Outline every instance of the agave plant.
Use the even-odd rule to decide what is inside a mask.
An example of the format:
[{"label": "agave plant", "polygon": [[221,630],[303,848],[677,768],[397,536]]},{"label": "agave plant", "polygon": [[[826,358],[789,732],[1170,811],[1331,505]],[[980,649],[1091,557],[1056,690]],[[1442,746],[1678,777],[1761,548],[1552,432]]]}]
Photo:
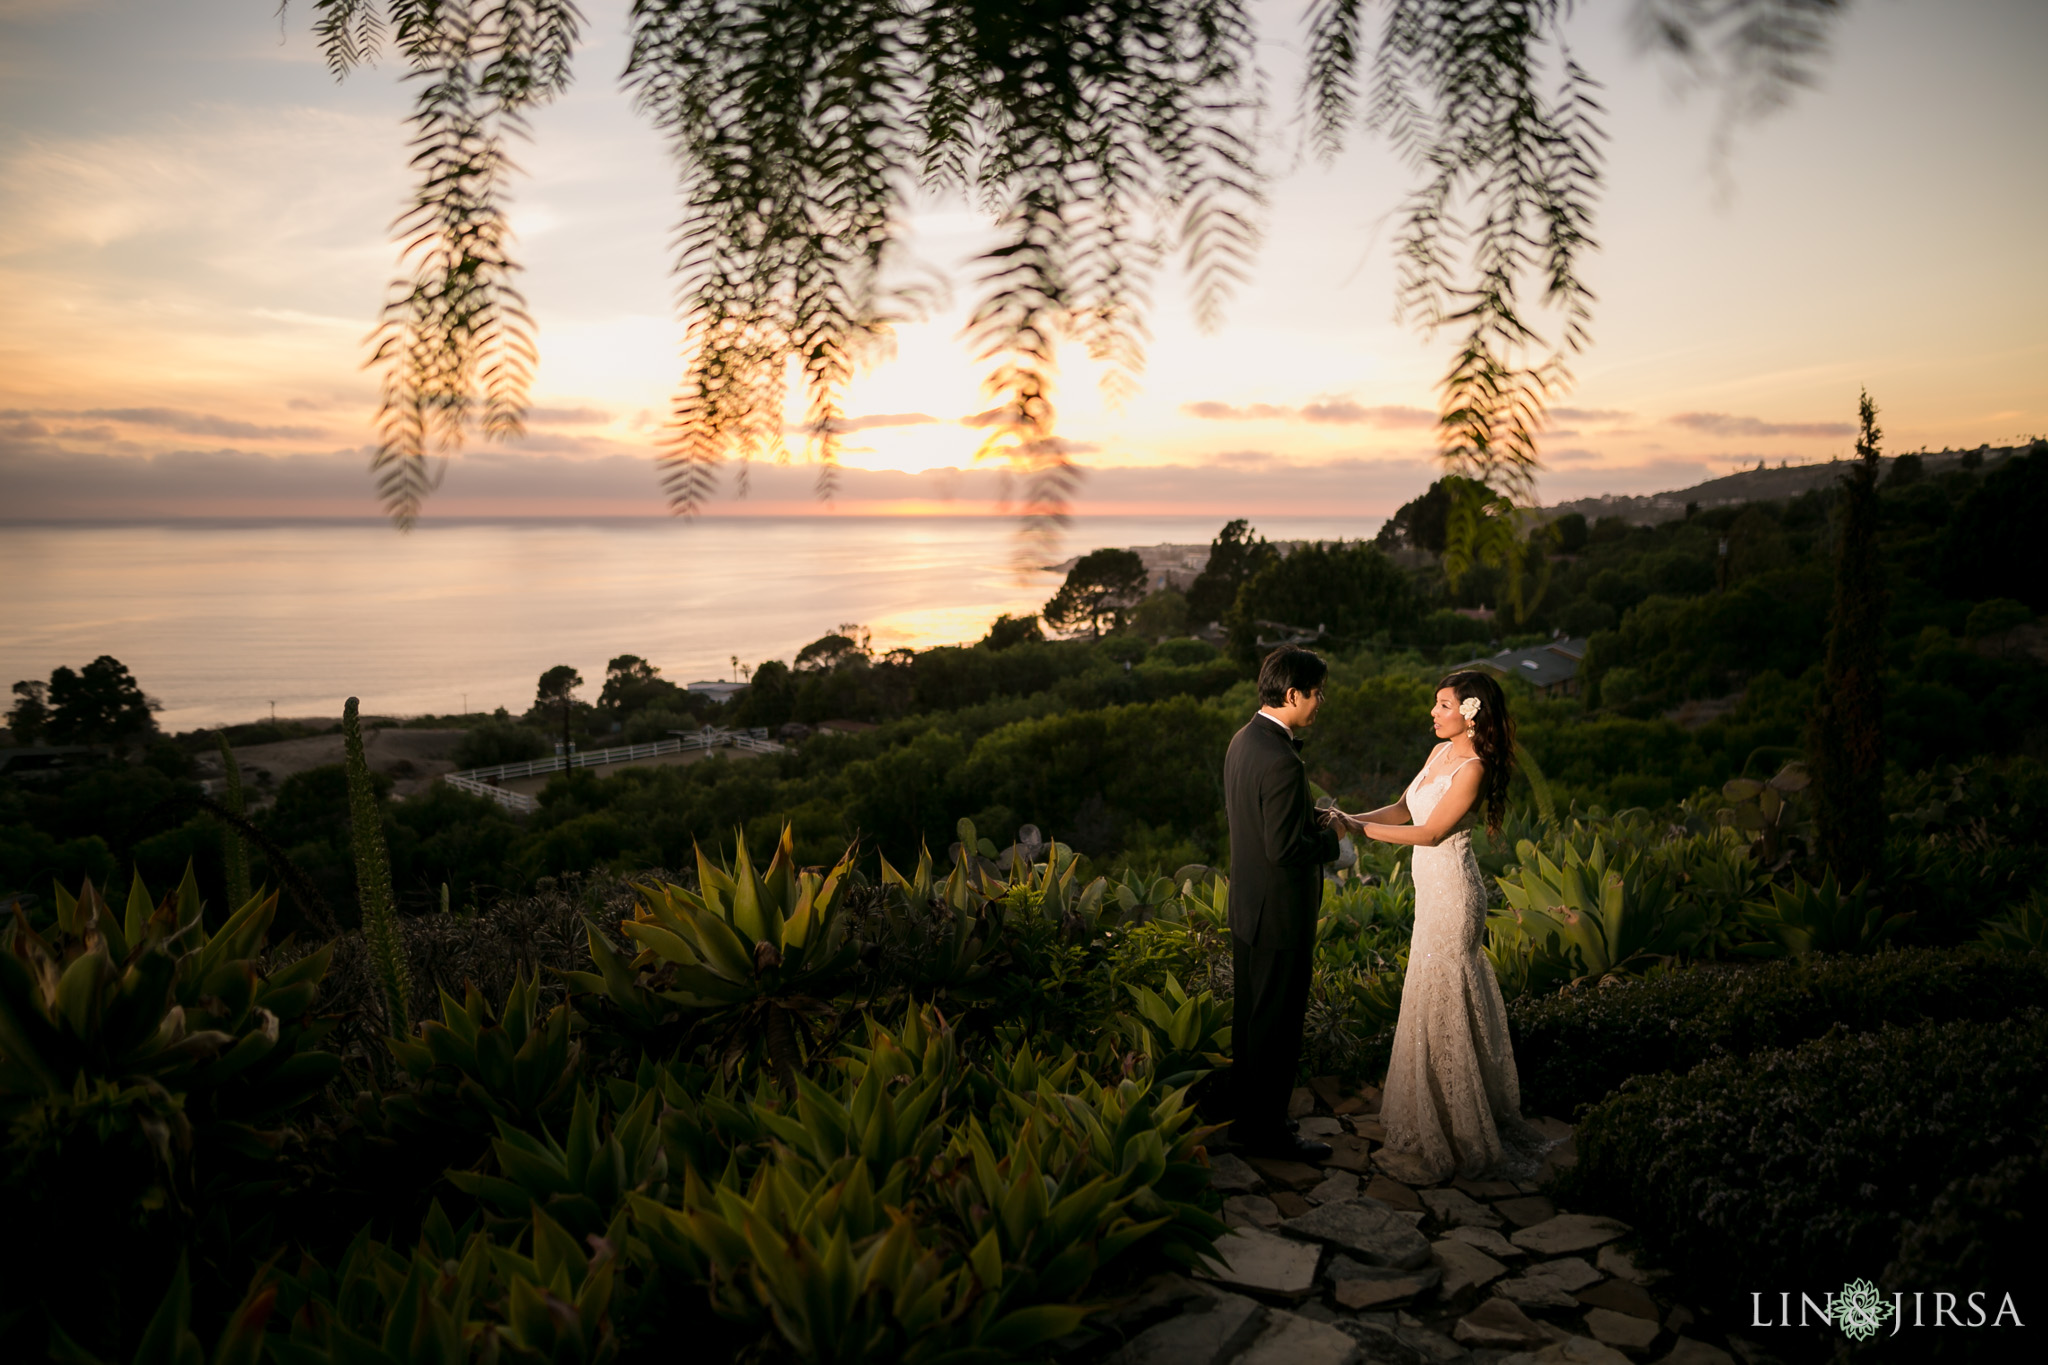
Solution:
[{"label": "agave plant", "polygon": [[[192,1295],[189,1261],[181,1255],[170,1283],[130,1359],[132,1365],[202,1365],[209,1357],[200,1338],[192,1329]],[[277,1291],[268,1282],[268,1264],[260,1269],[241,1303],[231,1312],[210,1356],[215,1365],[257,1365],[264,1354],[266,1327],[273,1311]],[[47,1356],[53,1365],[109,1365],[105,1358],[85,1348],[58,1325],[51,1326]]]},{"label": "agave plant", "polygon": [[[986,977],[993,967],[986,957],[1000,939],[1006,906],[1000,895],[1003,885],[992,876],[993,864],[961,856],[945,879],[938,878],[929,849],[921,846],[918,863],[907,876],[884,858],[880,859],[884,923],[889,933],[892,972],[920,992],[959,991]],[[973,848],[973,825],[962,819],[963,844]]]},{"label": "agave plant", "polygon": [[2048,904],[2039,892],[2004,917],[1987,921],[1980,931],[1980,939],[1987,944],[2020,952],[2048,952]]},{"label": "agave plant", "polygon": [[1119,1015],[1119,1023],[1135,1047],[1151,1063],[1151,1072],[1164,1086],[1175,1087],[1189,1085],[1207,1071],[1227,1066],[1231,1031],[1230,1005],[1217,1001],[1210,990],[1190,994],[1171,972],[1165,976],[1163,994],[1143,985],[1127,986],[1137,1009],[1136,1016]]},{"label": "agave plant", "polygon": [[11,929],[0,934],[0,1122],[9,1155],[0,1166],[0,1203],[22,1227],[37,1228],[41,1254],[23,1261],[14,1299],[93,1351],[118,1345],[133,1328],[137,1294],[152,1305],[177,1259],[173,1247],[200,1212],[237,1230],[262,1218],[263,1206],[245,1197],[276,1176],[275,1156],[291,1137],[290,1113],[339,1072],[339,1057],[316,1046],[332,1025],[311,1015],[330,956],[325,950],[267,976],[256,961],[277,908],[275,895],[258,894],[209,933],[190,867],[177,891],[158,903],[137,878],[120,914],[87,882],[76,896],[56,890],[53,922],[37,931],[17,909]]},{"label": "agave plant", "polygon": [[1111,889],[1125,923],[1144,922],[1169,913],[1180,891],[1175,881],[1163,876],[1145,878],[1134,870],[1128,870],[1123,879]]},{"label": "agave plant", "polygon": [[1574,832],[1563,834],[1563,863],[1557,863],[1526,839],[1517,846],[1518,864],[1498,880],[1513,916],[1540,953],[1548,949],[1571,963],[1574,979],[1598,979],[1671,959],[1696,945],[1702,933],[1697,907],[1679,904],[1673,879],[1665,862],[1639,853],[1611,856],[1603,835],[1596,833],[1583,850]]},{"label": "agave plant", "polygon": [[64,1102],[83,1086],[142,1084],[186,1096],[180,1106],[187,1117],[247,1124],[289,1109],[338,1072],[339,1058],[312,1047],[332,1025],[309,1018],[332,953],[325,949],[266,977],[256,963],[278,905],[275,893],[253,897],[209,935],[190,865],[177,892],[155,903],[138,875],[118,917],[88,880],[76,897],[56,888],[54,931],[46,936],[31,929],[19,911],[0,957],[0,1117],[15,1118],[27,1105]]},{"label": "agave plant", "polygon": [[1813,952],[1846,953],[1874,951],[1900,930],[1915,912],[1888,912],[1863,882],[1845,891],[1829,868],[1818,884],[1794,877],[1789,885],[1772,885],[1769,899],[1752,901],[1744,911],[1744,922],[1763,936],[1759,941],[1743,945],[1737,951],[1758,957],[1805,956]]},{"label": "agave plant", "polygon": [[449,1180],[495,1213],[494,1229],[507,1224],[523,1228],[538,1216],[548,1216],[579,1241],[602,1234],[623,1212],[627,1194],[637,1193],[659,1198],[666,1189],[669,1167],[659,1124],[659,1093],[649,1089],[606,1127],[599,1124],[597,1106],[588,1092],[579,1090],[560,1143],[542,1126],[525,1129],[501,1120],[499,1137],[492,1144],[492,1160],[498,1175],[472,1171],[449,1172]]},{"label": "agave plant", "polygon": [[529,1129],[552,1120],[566,1103],[573,1089],[581,1047],[570,1035],[570,1008],[560,1004],[541,1019],[538,972],[516,976],[502,1008],[494,1010],[472,985],[459,1005],[445,990],[440,993],[442,1020],[422,1022],[414,1039],[387,1039],[387,1045],[412,1084],[410,1092],[384,1095],[381,1107],[402,1127],[430,1123],[490,1132],[494,1124],[506,1121]]},{"label": "agave plant", "polygon": [[454,1229],[437,1202],[424,1220],[422,1240],[410,1255],[371,1239],[366,1228],[332,1270],[309,1260],[293,1273],[271,1272],[270,1288],[281,1333],[267,1344],[273,1359],[291,1365],[340,1365],[401,1360],[420,1365],[481,1365],[501,1361],[547,1361],[565,1365],[603,1365],[617,1357],[618,1343],[609,1318],[618,1242],[596,1238],[587,1249],[544,1212],[536,1212],[524,1250],[495,1244],[486,1233]]},{"label": "agave plant", "polygon": [[1111,895],[1108,879],[1098,876],[1085,885],[1078,885],[1079,856],[1071,847],[1054,843],[1048,847],[1046,861],[1031,866],[1014,865],[1004,896],[1008,906],[1015,912],[1039,918],[1057,927],[1064,938],[1071,940],[1092,937],[1113,923],[1122,909]]},{"label": "agave plant", "polygon": [[786,824],[766,873],[756,872],[742,836],[731,865],[720,868],[697,849],[699,884],[696,892],[671,884],[639,887],[635,916],[619,926],[641,949],[628,963],[593,931],[590,946],[601,972],[569,974],[573,988],[608,998],[633,1020],[652,1024],[671,1013],[723,1018],[729,1065],[759,1038],[786,1094],[794,1095],[803,1057],[797,1040],[802,1019],[824,1011],[821,999],[853,960],[839,894],[856,854],[852,846],[828,874],[795,867],[792,830]]},{"label": "agave plant", "polygon": [[[675,1095],[677,1115],[733,1140],[723,1160],[711,1149],[685,1173],[679,1207],[643,1195],[630,1197],[634,1239],[663,1270],[710,1287],[713,1305],[728,1318],[774,1331],[798,1359],[837,1362],[954,1361],[1029,1357],[1076,1327],[1090,1310],[1080,1300],[1099,1269],[1149,1239],[1188,1263],[1210,1248],[1223,1226],[1195,1205],[1207,1183],[1197,1146],[1202,1135],[1181,1092],[1134,1081],[1106,1089],[1081,1072],[1072,1049],[1049,1061],[1012,1038],[995,1066],[965,1066],[941,1017],[930,1006],[911,1011],[897,1032],[869,1019],[866,1045],[846,1047],[824,1080],[802,1079],[794,1113],[763,1095],[710,1123],[706,1112],[729,1099]],[[774,1140],[742,1141],[751,1130]]]}]

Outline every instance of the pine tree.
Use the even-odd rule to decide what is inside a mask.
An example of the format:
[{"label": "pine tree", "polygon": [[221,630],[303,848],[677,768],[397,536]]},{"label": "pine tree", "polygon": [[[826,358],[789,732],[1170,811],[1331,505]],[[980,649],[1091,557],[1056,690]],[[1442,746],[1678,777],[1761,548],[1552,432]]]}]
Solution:
[{"label": "pine tree", "polygon": [[1809,741],[1810,764],[1817,790],[1816,814],[1821,855],[1845,886],[1880,875],[1883,849],[1883,680],[1887,591],[1877,542],[1877,474],[1880,455],[1875,406],[1866,391],[1861,396],[1857,461],[1843,481],[1837,539],[1835,588],[1820,704],[1815,709]]}]

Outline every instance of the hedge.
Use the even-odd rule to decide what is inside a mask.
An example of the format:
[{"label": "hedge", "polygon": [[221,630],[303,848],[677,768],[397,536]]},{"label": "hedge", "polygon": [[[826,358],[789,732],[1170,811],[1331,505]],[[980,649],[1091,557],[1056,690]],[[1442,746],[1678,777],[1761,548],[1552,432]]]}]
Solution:
[{"label": "hedge", "polygon": [[1737,1057],[1815,1039],[1837,1026],[1859,1034],[1887,1025],[2007,1018],[2026,1006],[2048,1001],[2048,955],[2010,953],[1972,945],[1957,949],[1901,949],[1870,956],[1793,959],[1756,966],[1703,965],[1603,987],[1514,1001],[1509,1010],[1525,1110],[1566,1116],[1608,1094],[1630,1077],[1687,1071],[1718,1056]]},{"label": "hedge", "polygon": [[[2028,1189],[2036,1203],[2013,1214],[2040,1232],[2039,1177],[2028,1175],[2048,1143],[2048,1015],[2036,1008],[2001,1022],[1959,1021],[1828,1035],[1795,1048],[1708,1061],[1684,1075],[1664,1074],[1632,1081],[1584,1114],[1575,1130],[1579,1165],[1565,1177],[1565,1194],[1633,1223],[1660,1260],[1707,1291],[1747,1303],[1749,1291],[1830,1287],[1887,1271],[1918,1278],[1911,1288],[1952,1290],[1961,1267],[2013,1277],[2018,1266],[1968,1242],[1994,1234],[2000,1245],[2021,1243],[2024,1227],[1964,1227],[1970,1209]],[[1971,1185],[1973,1178],[1996,1179],[1998,1189]]]}]

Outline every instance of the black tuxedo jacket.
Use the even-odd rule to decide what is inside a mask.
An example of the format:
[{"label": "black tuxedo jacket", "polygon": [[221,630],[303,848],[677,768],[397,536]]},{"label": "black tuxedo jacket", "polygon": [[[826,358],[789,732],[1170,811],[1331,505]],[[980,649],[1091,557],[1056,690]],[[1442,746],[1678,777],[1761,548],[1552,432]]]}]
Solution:
[{"label": "black tuxedo jacket", "polygon": [[1312,939],[1321,901],[1321,867],[1338,857],[1338,835],[1318,823],[1298,746],[1274,720],[1257,714],[1233,738],[1227,752],[1224,771],[1225,802],[1230,836],[1229,918],[1234,936],[1259,949],[1305,948]]}]

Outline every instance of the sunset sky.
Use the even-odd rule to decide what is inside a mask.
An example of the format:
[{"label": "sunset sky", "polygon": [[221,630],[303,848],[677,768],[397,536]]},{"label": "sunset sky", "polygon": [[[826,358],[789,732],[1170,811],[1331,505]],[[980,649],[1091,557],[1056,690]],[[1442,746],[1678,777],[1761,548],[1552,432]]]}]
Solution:
[{"label": "sunset sky", "polygon": [[[323,69],[303,4],[278,16],[269,0],[0,0],[0,518],[375,514],[365,463],[376,388],[362,346],[397,264],[387,227],[407,192],[401,90],[390,62],[337,85]],[[1739,127],[1717,158],[1718,103],[1627,39],[1628,0],[1586,0],[1572,29],[1577,56],[1608,86],[1609,179],[1587,275],[1598,296],[1594,339],[1546,442],[1542,500],[1681,487],[1746,463],[1825,459],[1848,451],[1859,385],[1879,401],[1889,450],[2004,443],[2048,431],[2048,269],[2040,246],[2048,213],[2048,7],[2037,0],[1869,0],[1852,8],[1818,88],[1772,119]],[[1271,202],[1258,269],[1215,335],[1195,332],[1175,277],[1160,279],[1143,390],[1119,409],[1106,405],[1078,351],[1062,370],[1061,433],[1086,452],[1081,512],[1391,511],[1430,479],[1434,388],[1446,348],[1394,320],[1390,244],[1409,174],[1366,134],[1329,169],[1302,158],[1293,110],[1301,3],[1266,6]],[[659,141],[618,90],[626,5],[590,0],[577,88],[534,120],[513,216],[542,355],[529,438],[457,460],[427,515],[658,514],[661,502],[648,456],[680,364],[667,257],[673,174]],[[965,471],[981,434],[960,421],[988,405],[958,330],[970,300],[964,269],[986,228],[964,205],[932,203],[914,217],[919,259],[955,272],[953,307],[901,333],[896,355],[850,391],[849,476],[837,510],[984,510],[997,492],[987,471]],[[769,471],[744,505],[722,498],[715,512],[814,510],[807,470]]]}]

